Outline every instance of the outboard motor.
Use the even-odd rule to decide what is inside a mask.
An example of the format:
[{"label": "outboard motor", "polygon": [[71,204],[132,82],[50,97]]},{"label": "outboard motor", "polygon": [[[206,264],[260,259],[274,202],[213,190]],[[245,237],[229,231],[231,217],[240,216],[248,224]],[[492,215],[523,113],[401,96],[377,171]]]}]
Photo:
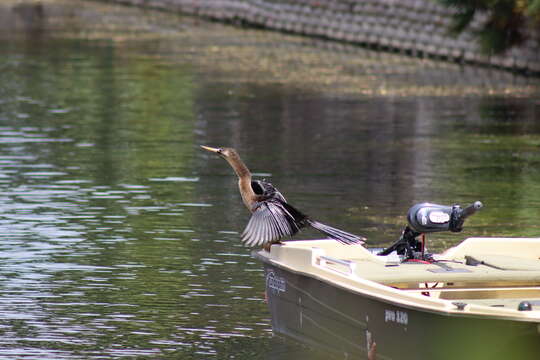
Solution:
[{"label": "outboard motor", "polygon": [[[402,256],[403,260],[412,259],[426,259],[425,251],[424,234],[428,233],[444,231],[460,232],[463,228],[463,224],[466,218],[473,214],[483,206],[480,201],[477,201],[463,209],[458,205],[448,206],[426,203],[417,204],[410,208],[407,215],[409,225],[405,227],[399,240],[391,246],[379,253],[378,255],[387,255],[395,251]],[[422,235],[422,241],[416,239]]]}]

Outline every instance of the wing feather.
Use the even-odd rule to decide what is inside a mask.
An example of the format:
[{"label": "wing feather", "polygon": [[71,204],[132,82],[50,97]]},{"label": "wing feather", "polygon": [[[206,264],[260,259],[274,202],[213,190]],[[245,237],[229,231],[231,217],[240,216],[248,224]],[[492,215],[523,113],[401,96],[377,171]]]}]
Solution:
[{"label": "wing feather", "polygon": [[283,205],[277,198],[272,200],[264,201],[257,204],[253,213],[242,235],[242,242],[249,246],[255,246],[277,241],[282,238],[287,236],[291,236],[298,232],[299,228],[296,224],[294,218],[288,210]]}]

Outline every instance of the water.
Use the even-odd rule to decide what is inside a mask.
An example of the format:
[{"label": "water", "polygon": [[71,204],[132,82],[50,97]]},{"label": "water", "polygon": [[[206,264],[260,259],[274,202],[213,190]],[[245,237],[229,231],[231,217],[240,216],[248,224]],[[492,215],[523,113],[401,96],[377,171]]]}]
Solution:
[{"label": "water", "polygon": [[[288,359],[328,357],[271,333],[270,316],[264,302],[262,267],[239,242],[239,235],[249,218],[237,194],[236,180],[226,162],[200,150],[198,144],[236,147],[254,172],[276,184],[289,201],[321,221],[367,236],[371,245],[382,246],[395,240],[405,222],[405,211],[417,201],[464,204],[480,199],[487,207],[467,224],[464,233],[433,237],[430,247],[439,251],[471,235],[539,236],[540,194],[540,137],[538,80],[503,72],[414,59],[316,40],[230,27],[151,11],[69,0],[6,1],[0,5],[0,344],[0,358],[71,359],[75,358]],[[307,231],[301,234],[307,239],[318,234]]]}]

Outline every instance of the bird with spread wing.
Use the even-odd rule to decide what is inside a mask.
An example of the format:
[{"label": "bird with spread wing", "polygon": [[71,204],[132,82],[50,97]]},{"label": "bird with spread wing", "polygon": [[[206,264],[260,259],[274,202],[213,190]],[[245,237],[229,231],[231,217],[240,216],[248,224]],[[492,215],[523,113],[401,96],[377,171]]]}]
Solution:
[{"label": "bird with spread wing", "polygon": [[252,215],[242,235],[242,242],[249,246],[261,246],[268,247],[273,243],[279,243],[282,238],[292,236],[305,227],[311,227],[319,231],[327,236],[344,244],[361,244],[365,243],[365,238],[332,227],[311,219],[288,203],[285,198],[271,183],[260,180],[253,180],[251,173],[236,151],[231,148],[216,148],[205,146],[200,146],[205,150],[215,153],[227,161],[234,170],[239,180],[239,188],[242,199],[246,207],[251,211]]}]

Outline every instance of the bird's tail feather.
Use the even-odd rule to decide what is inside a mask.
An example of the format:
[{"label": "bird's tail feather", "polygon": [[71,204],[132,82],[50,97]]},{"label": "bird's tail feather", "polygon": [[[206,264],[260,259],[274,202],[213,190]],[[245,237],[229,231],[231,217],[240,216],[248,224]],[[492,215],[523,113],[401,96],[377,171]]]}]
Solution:
[{"label": "bird's tail feather", "polygon": [[308,224],[312,227],[321,232],[329,237],[338,241],[344,244],[350,245],[353,244],[365,244],[366,238],[349,233],[332,227],[313,220],[308,220]]}]

